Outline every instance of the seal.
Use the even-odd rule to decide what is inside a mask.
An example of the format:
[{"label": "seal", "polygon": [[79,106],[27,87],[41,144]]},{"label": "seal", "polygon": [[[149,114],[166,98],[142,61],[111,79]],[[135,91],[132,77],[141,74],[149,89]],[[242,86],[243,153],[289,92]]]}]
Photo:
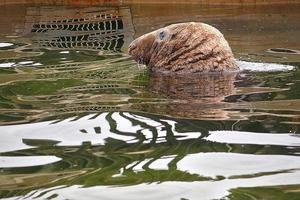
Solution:
[{"label": "seal", "polygon": [[128,52],[138,63],[147,65],[152,71],[173,72],[179,73],[212,72],[237,71],[239,68],[235,60],[231,49],[228,43],[225,39],[222,33],[212,26],[202,23],[191,22],[187,23],[183,23],[173,24],[146,34],[136,39],[129,45]]}]

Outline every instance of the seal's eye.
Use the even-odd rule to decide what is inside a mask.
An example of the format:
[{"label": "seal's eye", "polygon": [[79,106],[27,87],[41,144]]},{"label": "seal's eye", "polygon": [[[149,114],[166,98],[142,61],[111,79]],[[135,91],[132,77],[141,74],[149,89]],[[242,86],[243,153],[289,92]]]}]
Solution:
[{"label": "seal's eye", "polygon": [[165,32],[163,31],[162,30],[159,34],[159,38],[162,40],[163,40],[165,36]]}]

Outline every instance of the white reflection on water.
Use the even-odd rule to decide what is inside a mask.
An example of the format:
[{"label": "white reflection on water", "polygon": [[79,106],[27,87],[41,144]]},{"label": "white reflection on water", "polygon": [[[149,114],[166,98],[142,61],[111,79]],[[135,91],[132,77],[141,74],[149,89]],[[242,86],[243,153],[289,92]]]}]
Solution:
[{"label": "white reflection on water", "polygon": [[168,164],[175,158],[173,156],[169,156],[167,157],[163,157],[159,159],[156,160],[149,165],[149,168],[159,170],[168,170],[169,168]]},{"label": "white reflection on water", "polygon": [[[200,176],[215,178],[219,176],[227,178],[233,178],[234,176],[261,175],[261,176],[265,173],[276,173],[286,171],[291,171],[296,169],[300,169],[300,160],[298,156],[280,155],[256,155],[250,154],[228,153],[198,153],[196,154],[188,154],[181,160],[177,164],[177,169],[181,171],[187,172],[191,174],[196,174]],[[126,168],[134,165],[133,170],[137,172],[145,170],[146,165],[151,162],[148,168],[155,170],[160,170],[164,169],[168,170],[169,163],[174,159],[174,156],[169,156],[167,157],[162,157],[158,159],[153,159],[149,158],[142,161],[138,163],[136,162],[129,164]]]},{"label": "white reflection on water", "polygon": [[61,51],[58,53],[63,54],[69,54],[71,52],[69,51]]},{"label": "white reflection on water", "polygon": [[[283,185],[290,184],[288,185],[300,184],[300,171],[295,171],[292,173],[284,173],[251,178],[228,179],[217,181],[184,182],[166,182],[149,184],[145,183],[137,185],[122,187],[100,186],[88,187],[84,187],[80,185],[74,185],[69,187],[55,188],[49,188],[45,190],[38,190],[29,198],[45,199],[55,194],[56,199],[82,199],[83,196],[85,200],[104,199],[119,200],[121,196],[123,200],[128,200],[139,199],[147,200],[160,199],[177,200],[181,198],[206,200],[213,199],[219,199],[228,195],[229,194],[229,190],[240,187],[249,187],[272,186]],[[23,197],[19,199],[26,199],[27,195]]]},{"label": "white reflection on water", "polygon": [[[93,145],[104,145],[107,138],[112,138],[130,143],[138,142],[137,136],[139,132],[144,135],[145,139],[142,143],[150,143],[153,139],[153,130],[137,125],[133,125],[129,119],[133,119],[141,123],[147,124],[150,128],[154,128],[157,133],[157,143],[166,141],[166,131],[162,129],[166,126],[161,122],[155,121],[149,118],[134,115],[127,113],[123,113],[128,119],[125,118],[117,112],[112,114],[111,118],[117,123],[116,130],[112,130],[112,124],[106,119],[109,114],[107,113],[103,113],[98,116],[95,114],[88,115],[78,119],[74,118],[69,118],[62,121],[50,121],[26,124],[2,126],[0,126],[1,137],[0,144],[0,153],[21,150],[35,147],[24,144],[24,140],[28,139],[37,140],[44,140],[57,141],[57,146],[80,146],[84,142],[89,142]],[[178,140],[194,138],[198,138],[201,134],[200,132],[186,133],[180,133],[175,130],[176,122],[171,120],[163,121],[170,125],[175,137],[178,137]],[[129,135],[126,133],[132,133]]]},{"label": "white reflection on water", "polygon": [[202,138],[209,141],[221,143],[238,144],[244,144],[265,145],[269,145],[288,146],[300,146],[300,137],[295,134],[282,134],[262,133],[244,132],[240,131],[209,131],[209,136]]},{"label": "white reflection on water", "polygon": [[196,154],[190,154],[183,158],[177,165],[178,169],[182,171],[188,171],[189,173],[193,173],[204,176],[214,177],[221,176],[228,177],[242,175],[250,175],[262,173],[272,172],[276,172],[286,170],[300,169],[300,160],[298,156],[278,155],[257,155],[249,154],[227,153],[200,153]]},{"label": "white reflection on water", "polygon": [[101,122],[105,128],[106,124],[105,116],[105,112],[94,120],[87,120],[94,115],[89,115],[75,121],[72,121],[72,119],[67,119],[58,123],[54,123],[54,121],[41,122],[37,123],[25,124],[17,125],[1,126],[0,130],[2,134],[2,139],[0,142],[0,152],[4,152],[13,151],[24,149],[33,148],[32,146],[25,145],[23,142],[24,139],[47,140],[59,141],[58,145],[65,146],[72,146],[81,145],[83,141],[90,141],[94,144],[100,143],[99,144],[103,143],[104,135],[88,134],[82,134],[79,130],[86,128],[91,128],[97,126]]},{"label": "white reflection on water", "polygon": [[295,68],[294,66],[281,64],[271,63],[263,63],[253,62],[241,61],[237,61],[238,65],[240,68],[240,70],[243,70],[255,72],[272,72],[289,71],[294,70]]},{"label": "white reflection on water", "polygon": [[[142,194],[144,199],[178,199],[182,198],[193,199],[216,199],[221,198],[229,194],[230,189],[241,187],[251,187],[285,185],[300,184],[300,160],[298,156],[284,155],[262,155],[218,152],[188,154],[188,152],[178,160],[177,155],[161,156],[157,158],[146,158],[138,161],[134,160],[112,177],[125,177],[124,171],[130,168],[137,173],[149,170],[170,170],[171,163],[179,171],[195,176],[210,178],[224,177],[223,181],[218,179],[207,181],[198,181],[192,182],[184,181],[178,182],[146,183],[130,186],[117,187],[107,186],[98,186],[90,187],[75,185],[69,187],[63,186],[55,188],[40,189],[31,193],[20,198],[27,198],[45,199],[54,195],[56,199],[104,199],[127,199],[141,199]],[[167,128],[177,140],[186,139],[197,139],[201,136],[201,132],[177,132],[176,127],[177,122],[169,119],[154,120],[147,117],[125,112],[123,113],[116,112],[110,115],[110,113],[93,114],[78,118],[74,117],[59,121],[52,121],[18,125],[0,126],[0,130],[2,138],[0,142],[0,152],[5,152],[35,148],[23,143],[28,139],[57,141],[59,146],[80,146],[84,142],[88,141],[93,145],[104,145],[107,138],[112,138],[130,143],[137,142],[138,138],[133,134],[143,134],[145,138],[144,143],[148,143],[153,140],[155,130],[157,135],[156,144],[167,140]],[[277,134],[223,131],[211,131],[208,136],[203,139],[215,142],[226,143],[271,145],[277,145],[295,147],[299,142],[300,138],[287,134]],[[12,157],[2,156],[0,160],[0,167],[4,168],[15,167],[25,167],[41,165],[57,162],[60,158],[53,156],[16,156]]]},{"label": "white reflection on water", "polygon": [[2,42],[0,42],[0,48],[3,47],[8,47],[14,45],[12,43]]},{"label": "white reflection on water", "polygon": [[[84,142],[89,141],[93,145],[102,145],[105,143],[105,139],[109,137],[121,140],[129,140],[134,139],[134,137],[117,134],[110,131],[110,127],[109,123],[106,119],[107,113],[103,113],[98,116],[94,119],[94,114],[88,115],[79,119],[75,120],[71,118],[55,123],[55,121],[51,121],[17,125],[1,126],[0,130],[2,137],[0,144],[0,152],[16,151],[17,150],[33,148],[32,146],[29,146],[23,143],[23,139],[44,140],[48,140],[57,141],[59,146],[80,146]],[[101,126],[101,134],[95,133],[94,127],[98,127]],[[86,133],[83,133],[82,130],[85,130]]]},{"label": "white reflection on water", "polygon": [[[156,143],[159,143],[167,141],[166,140],[167,135],[167,131],[163,129],[165,129],[165,125],[149,118],[148,118],[134,114],[126,113],[124,113],[125,116],[131,119],[139,121],[147,124],[147,125],[152,127],[156,129],[157,133],[157,138]],[[177,131],[176,131],[175,127],[177,122],[170,120],[165,120],[161,119],[160,121],[164,122],[169,125],[170,125],[172,133],[176,138],[178,140],[195,139],[200,137],[202,133],[198,132],[187,132],[181,133]],[[145,137],[146,141],[143,142],[145,143],[150,143],[153,138],[153,134],[150,129],[145,129],[141,131]],[[129,130],[128,128],[127,126],[127,130]],[[120,123],[123,124],[124,122]]]},{"label": "white reflection on water", "polygon": [[136,161],[130,164],[125,167],[127,169],[132,168],[132,170],[136,172],[142,171],[146,170],[144,169],[147,164],[151,162],[151,163],[149,166],[150,169],[157,170],[168,170],[169,168],[168,164],[176,157],[174,156],[164,156],[158,159],[155,159],[151,158],[143,160],[144,161],[138,162]]},{"label": "white reflection on water", "polygon": [[169,120],[160,120],[166,122],[170,125],[171,125],[172,129],[171,129],[174,134],[174,135],[178,136],[182,136],[179,138],[177,139],[179,140],[194,139],[198,138],[202,135],[201,134],[200,132],[190,132],[180,133],[175,130],[175,128],[176,122]]},{"label": "white reflection on water", "polygon": [[15,62],[9,62],[7,63],[0,63],[0,68],[5,67],[3,68],[10,67],[11,67],[15,65]]},{"label": "white reflection on water", "polygon": [[4,168],[21,167],[28,167],[44,165],[60,161],[62,159],[55,156],[0,156],[0,168]]},{"label": "white reflection on water", "polygon": [[126,119],[119,114],[119,113],[116,112],[112,114],[112,119],[114,119],[117,123],[117,128],[119,131],[126,132],[136,133],[137,131],[142,129],[143,128],[139,125],[133,125],[131,121],[127,119]]}]

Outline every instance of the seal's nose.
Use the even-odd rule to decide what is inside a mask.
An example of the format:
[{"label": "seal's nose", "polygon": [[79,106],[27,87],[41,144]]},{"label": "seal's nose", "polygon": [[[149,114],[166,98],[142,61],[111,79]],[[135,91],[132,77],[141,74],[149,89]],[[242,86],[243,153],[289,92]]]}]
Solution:
[{"label": "seal's nose", "polygon": [[128,53],[131,54],[131,52],[138,46],[133,42],[129,45],[128,49]]}]

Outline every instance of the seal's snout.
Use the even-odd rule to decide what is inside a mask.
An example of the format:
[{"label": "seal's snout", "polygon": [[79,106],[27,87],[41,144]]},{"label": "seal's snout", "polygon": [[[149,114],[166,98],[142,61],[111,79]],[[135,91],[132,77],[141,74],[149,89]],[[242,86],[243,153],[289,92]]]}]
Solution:
[{"label": "seal's snout", "polygon": [[129,55],[132,55],[132,51],[137,48],[137,46],[134,41],[129,45],[128,50]]},{"label": "seal's snout", "polygon": [[134,60],[140,64],[143,64],[148,65],[151,60],[151,57],[153,53],[153,52],[150,51],[153,49],[153,43],[155,40],[155,36],[153,33],[150,33],[146,34],[137,38],[129,44],[128,49],[128,53]]}]

